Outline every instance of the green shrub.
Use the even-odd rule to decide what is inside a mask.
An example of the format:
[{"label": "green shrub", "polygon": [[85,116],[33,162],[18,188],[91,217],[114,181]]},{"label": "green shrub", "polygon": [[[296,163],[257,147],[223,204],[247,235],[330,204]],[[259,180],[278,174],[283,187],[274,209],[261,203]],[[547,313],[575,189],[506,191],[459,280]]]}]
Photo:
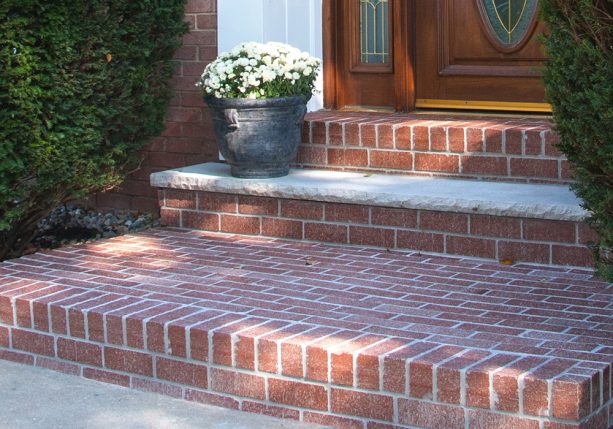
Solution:
[{"label": "green shrub", "polygon": [[561,140],[559,147],[569,160],[574,170],[575,183],[572,188],[584,203],[584,207],[592,212],[590,223],[601,236],[600,242],[593,245],[600,273],[613,281],[613,0],[541,0],[542,15],[550,30],[545,41],[550,60],[545,71],[545,80],[548,97],[554,108],[554,117]]},{"label": "green shrub", "polygon": [[35,234],[37,222],[58,204],[116,186],[130,169],[138,165],[137,151],[152,137],[160,133],[171,93],[170,82],[174,67],[172,57],[187,29],[183,21],[185,0],[2,0],[0,7],[0,260],[19,255]]}]

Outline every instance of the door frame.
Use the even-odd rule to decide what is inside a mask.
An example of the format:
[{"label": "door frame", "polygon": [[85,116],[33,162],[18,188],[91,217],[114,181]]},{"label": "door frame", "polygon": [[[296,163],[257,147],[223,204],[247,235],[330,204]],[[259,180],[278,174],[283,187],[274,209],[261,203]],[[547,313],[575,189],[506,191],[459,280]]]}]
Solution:
[{"label": "door frame", "polygon": [[[394,2],[393,21],[398,24],[393,26],[393,39],[390,43],[394,45],[393,68],[395,73],[394,84],[396,96],[394,107],[396,111],[410,111],[415,109],[414,36],[414,19],[413,21],[414,0],[389,0]],[[343,66],[340,62],[338,54],[341,42],[337,29],[337,18],[340,5],[344,0],[323,0],[323,43],[324,107],[333,110],[338,109],[337,99],[340,88],[337,84],[338,75],[337,71]]]}]

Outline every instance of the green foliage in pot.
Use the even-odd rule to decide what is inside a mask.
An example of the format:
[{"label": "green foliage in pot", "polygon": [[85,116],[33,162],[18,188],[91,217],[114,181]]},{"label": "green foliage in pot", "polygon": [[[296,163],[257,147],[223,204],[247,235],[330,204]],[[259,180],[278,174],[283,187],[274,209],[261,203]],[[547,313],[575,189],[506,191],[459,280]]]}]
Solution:
[{"label": "green foliage in pot", "polygon": [[593,213],[590,223],[601,236],[600,242],[593,245],[600,273],[613,281],[613,0],[541,0],[542,16],[550,29],[545,41],[549,59],[545,74],[545,80],[548,97],[554,108],[554,117],[561,140],[558,146],[572,164],[575,182],[573,189],[584,202],[584,207]]},{"label": "green foliage in pot", "polygon": [[36,233],[36,224],[53,208],[65,202],[116,186],[139,162],[137,153],[150,138],[160,133],[171,94],[170,81],[173,71],[172,57],[187,29],[184,21],[184,0],[94,0],[84,1],[62,0],[5,0],[0,3],[0,149],[0,260],[19,255]]}]

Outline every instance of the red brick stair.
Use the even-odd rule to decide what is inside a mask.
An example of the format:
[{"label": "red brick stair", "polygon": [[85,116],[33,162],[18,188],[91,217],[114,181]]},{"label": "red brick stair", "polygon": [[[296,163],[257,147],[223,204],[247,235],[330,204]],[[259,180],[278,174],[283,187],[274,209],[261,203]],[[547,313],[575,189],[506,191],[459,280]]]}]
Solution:
[{"label": "red brick stair", "polygon": [[523,264],[510,267],[474,259],[462,259],[361,247],[336,246],[171,229],[160,229],[97,243],[36,254],[0,264],[0,358],[41,366],[106,382],[205,403],[344,428],[377,429],[463,429],[468,428],[607,429],[612,403],[611,397],[613,286],[593,277],[589,270]]}]

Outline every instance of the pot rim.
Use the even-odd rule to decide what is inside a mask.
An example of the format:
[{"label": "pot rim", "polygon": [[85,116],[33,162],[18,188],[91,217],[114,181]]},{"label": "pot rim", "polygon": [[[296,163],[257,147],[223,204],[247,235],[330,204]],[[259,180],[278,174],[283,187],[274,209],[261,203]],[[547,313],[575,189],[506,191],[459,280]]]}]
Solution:
[{"label": "pot rim", "polygon": [[219,98],[211,96],[204,96],[204,101],[211,107],[233,108],[248,107],[267,107],[272,106],[279,107],[305,104],[310,100],[305,96],[294,96],[259,99],[235,98]]}]

